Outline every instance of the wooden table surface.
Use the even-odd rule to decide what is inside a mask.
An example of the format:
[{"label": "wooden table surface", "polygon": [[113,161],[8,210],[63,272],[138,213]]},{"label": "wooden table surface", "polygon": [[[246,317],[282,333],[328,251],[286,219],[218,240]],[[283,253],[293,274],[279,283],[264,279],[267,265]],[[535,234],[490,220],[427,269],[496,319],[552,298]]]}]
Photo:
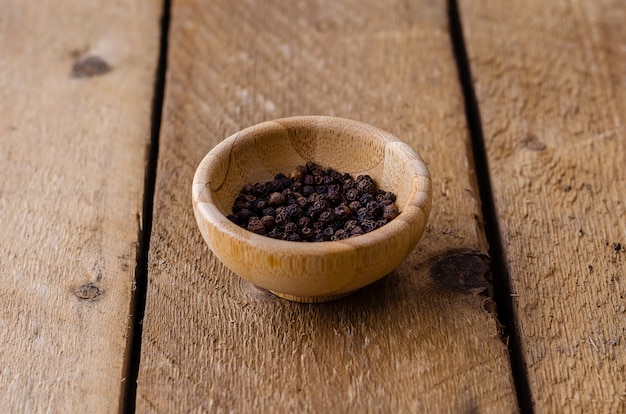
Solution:
[{"label": "wooden table surface", "polygon": [[[626,411],[626,3],[618,0],[450,0],[373,1],[185,0],[60,0],[56,2],[0,0],[0,338],[0,412],[275,412],[614,413]],[[201,158],[222,139],[243,128],[270,119],[303,114],[321,114],[357,119],[390,131],[414,147],[428,163],[433,181],[433,212],[422,241],[402,265],[385,278],[341,301],[315,305],[287,302],[238,279],[211,254],[195,225],[190,197],[192,176]]]}]

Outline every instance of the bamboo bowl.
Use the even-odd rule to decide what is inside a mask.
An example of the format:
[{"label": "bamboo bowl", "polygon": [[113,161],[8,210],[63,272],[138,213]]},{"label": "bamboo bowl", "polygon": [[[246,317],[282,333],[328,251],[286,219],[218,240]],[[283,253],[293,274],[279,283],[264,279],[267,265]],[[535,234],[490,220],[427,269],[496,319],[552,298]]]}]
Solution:
[{"label": "bamboo bowl", "polygon": [[[426,164],[412,148],[391,134],[366,124],[346,119],[320,116],[302,116],[269,121],[245,129],[229,137],[212,149],[200,163],[194,177],[192,191],[194,214],[200,230],[210,249],[228,268],[241,277],[286,299],[301,302],[324,302],[342,297],[385,276],[398,266],[415,247],[426,226],[431,206],[431,180]],[[368,233],[339,241],[313,242],[298,242],[279,240],[256,234],[238,226],[227,219],[235,198],[245,184],[268,181],[281,172],[286,174],[308,161],[356,176],[369,173],[379,188],[395,193],[399,216],[384,226]]]}]

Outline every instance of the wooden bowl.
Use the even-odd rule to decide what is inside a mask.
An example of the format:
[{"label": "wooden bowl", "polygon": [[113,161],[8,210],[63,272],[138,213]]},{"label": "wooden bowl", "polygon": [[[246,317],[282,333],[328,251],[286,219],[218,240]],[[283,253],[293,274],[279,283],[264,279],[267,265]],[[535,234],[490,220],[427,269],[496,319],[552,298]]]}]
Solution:
[{"label": "wooden bowl", "polygon": [[[361,122],[325,116],[302,116],[269,121],[245,129],[227,138],[211,150],[201,162],[194,176],[192,192],[194,213],[201,233],[214,254],[237,275],[286,299],[301,302],[322,302],[340,298],[387,275],[414,249],[426,226],[431,206],[431,180],[426,164],[412,148],[391,134]],[[301,242],[278,240],[248,231],[228,220],[234,200],[244,185],[269,181],[278,173],[289,174],[296,166],[303,165],[308,161],[356,176],[368,173],[381,189],[395,193],[400,215],[387,224],[371,232],[339,241]]]}]

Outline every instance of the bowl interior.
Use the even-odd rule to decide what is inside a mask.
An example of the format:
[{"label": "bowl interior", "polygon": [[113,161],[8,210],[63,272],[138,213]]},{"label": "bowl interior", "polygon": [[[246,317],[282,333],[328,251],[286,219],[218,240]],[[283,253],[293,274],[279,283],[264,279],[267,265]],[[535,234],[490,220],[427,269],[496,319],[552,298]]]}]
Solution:
[{"label": "bowl interior", "polygon": [[362,174],[369,174],[375,181],[378,187],[396,194],[398,207],[401,213],[406,203],[415,201],[415,182],[412,178],[417,174],[428,176],[425,166],[417,154],[391,134],[369,125],[343,119],[324,117],[298,117],[268,122],[243,130],[220,143],[209,156],[214,159],[205,164],[211,167],[206,171],[213,202],[223,215],[231,213],[232,204],[244,185],[271,180],[278,173],[288,174],[296,167],[311,161],[323,167],[330,167],[342,173],[348,173],[355,177]]}]

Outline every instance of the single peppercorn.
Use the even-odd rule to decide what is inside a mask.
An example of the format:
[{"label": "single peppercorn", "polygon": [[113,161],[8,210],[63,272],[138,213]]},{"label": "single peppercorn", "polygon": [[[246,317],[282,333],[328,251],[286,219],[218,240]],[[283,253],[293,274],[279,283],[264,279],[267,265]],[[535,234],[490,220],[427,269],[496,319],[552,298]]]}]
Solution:
[{"label": "single peppercorn", "polygon": [[370,202],[373,201],[373,198],[371,194],[369,193],[365,193],[360,196],[359,200],[362,205],[366,205]]},{"label": "single peppercorn", "polygon": [[354,201],[358,200],[360,195],[358,189],[354,188],[352,188],[348,190],[345,195],[348,201]]},{"label": "single peppercorn", "polygon": [[304,185],[302,188],[302,195],[305,197],[307,197],[314,193],[315,191],[314,187],[310,185]]},{"label": "single peppercorn", "polygon": [[267,207],[262,210],[262,215],[265,216],[270,216],[275,217],[276,215],[276,210],[272,207]]},{"label": "single peppercorn", "polygon": [[358,221],[356,220],[347,220],[344,225],[344,230],[345,228],[346,232],[350,232],[358,225]]},{"label": "single peppercorn", "polygon": [[296,204],[291,204],[286,207],[285,211],[289,219],[295,219],[300,216],[302,215],[302,209]]},{"label": "single peppercorn", "polygon": [[294,233],[298,231],[298,227],[296,223],[292,222],[289,222],[285,224],[285,233],[290,234],[290,233]]},{"label": "single peppercorn", "polygon": [[352,212],[356,212],[361,206],[360,202],[358,201],[351,201],[348,206],[351,211]]},{"label": "single peppercorn", "polygon": [[366,219],[362,221],[361,225],[360,225],[364,232],[366,233],[374,230],[377,228],[376,223],[377,222],[371,219]]},{"label": "single peppercorn", "polygon": [[340,219],[340,220],[350,216],[352,213],[351,209],[344,203],[342,203],[334,209],[334,214],[336,218]]},{"label": "single peppercorn", "polygon": [[296,204],[301,208],[302,208],[306,207],[308,203],[307,199],[303,196],[301,196],[296,199]]},{"label": "single peppercorn", "polygon": [[302,239],[302,237],[297,233],[290,233],[287,238],[288,241],[301,241]]},{"label": "single peppercorn", "polygon": [[363,234],[365,234],[364,233],[363,229],[359,226],[357,226],[353,228],[350,233],[353,236]]},{"label": "single peppercorn", "polygon": [[297,225],[301,228],[309,227],[311,220],[309,217],[305,216],[301,216],[297,221]]},{"label": "single peppercorn", "polygon": [[254,217],[249,220],[247,227],[247,229],[255,233],[260,234],[265,234],[266,229],[259,218],[258,217]]},{"label": "single peppercorn", "polygon": [[303,227],[300,232],[301,232],[301,234],[305,241],[306,240],[310,240],[313,234],[313,231],[308,227]]},{"label": "single peppercorn", "polygon": [[284,211],[286,210],[282,210],[279,214],[278,211],[275,218],[275,224],[279,226],[284,227],[285,225],[288,221],[288,217],[286,212]]},{"label": "single peppercorn", "polygon": [[383,219],[387,221],[390,221],[394,219],[399,215],[399,211],[395,204],[389,204],[391,205],[386,205],[383,212]]},{"label": "single peppercorn", "polygon": [[366,209],[368,214],[372,216],[378,216],[381,212],[381,208],[377,201],[371,201],[366,204]]},{"label": "single peppercorn", "polygon": [[322,212],[319,217],[319,221],[325,223],[332,222],[330,221],[334,220],[334,213],[330,210],[326,210]]},{"label": "single peppercorn", "polygon": [[266,215],[260,218],[261,223],[262,223],[266,230],[270,230],[274,227],[275,223],[275,217],[274,217],[270,215]]},{"label": "single peppercorn", "polygon": [[282,239],[284,234],[278,227],[274,227],[268,234],[269,237],[276,239]]},{"label": "single peppercorn", "polygon": [[275,207],[283,205],[285,201],[285,198],[282,193],[278,192],[273,192],[273,193],[269,195],[268,202],[269,205]]},{"label": "single peppercorn", "polygon": [[250,210],[246,208],[239,210],[238,214],[237,212],[237,217],[240,223],[247,223],[247,222],[251,216],[251,214],[252,214]]}]

